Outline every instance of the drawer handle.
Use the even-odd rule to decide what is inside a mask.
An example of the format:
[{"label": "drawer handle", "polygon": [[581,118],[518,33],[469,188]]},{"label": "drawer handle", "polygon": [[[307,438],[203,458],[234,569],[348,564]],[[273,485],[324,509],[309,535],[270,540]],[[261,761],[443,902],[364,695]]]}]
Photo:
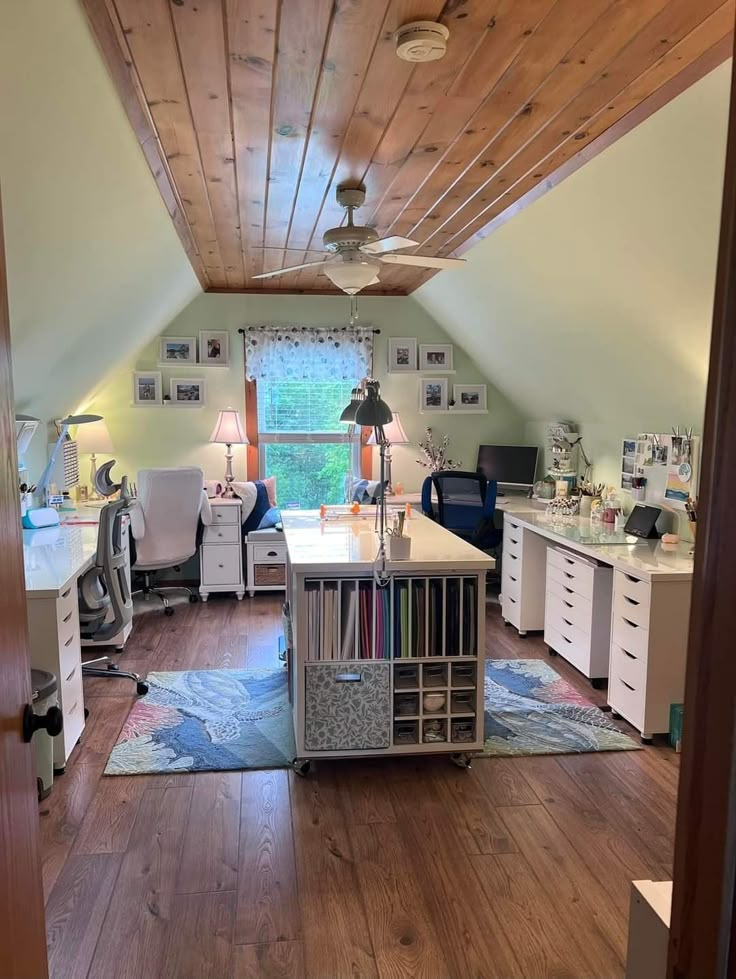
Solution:
[{"label": "drawer handle", "polygon": [[567,586],[562,586],[565,591],[569,594],[574,594],[574,592],[572,589],[565,587]]},{"label": "drawer handle", "polygon": [[63,623],[66,624],[71,619],[73,612],[73,610],[68,613],[66,617],[63,618]]},{"label": "drawer handle", "polygon": [[621,678],[621,683],[629,690],[632,692],[635,692],[635,688],[628,683],[622,679]]},{"label": "drawer handle", "polygon": [[340,673],[335,675],[335,682],[362,682],[362,675],[359,673]]},{"label": "drawer handle", "polygon": [[278,552],[276,551],[269,551],[267,554],[267,556],[273,557],[277,557],[278,556]]},{"label": "drawer handle", "polygon": [[225,568],[223,563],[219,563],[218,566],[221,569]]},{"label": "drawer handle", "polygon": [[622,648],[621,647],[621,651],[625,654],[624,655],[633,660],[635,660],[638,658],[633,654],[632,654],[628,651]]},{"label": "drawer handle", "polygon": [[511,537],[510,538],[511,543],[516,544],[518,544],[518,540]]},{"label": "drawer handle", "polygon": [[222,532],[218,532],[217,535],[218,537],[222,538],[223,535]]},{"label": "drawer handle", "polygon": [[72,642],[74,638],[74,634],[73,633],[65,643],[64,642],[65,647],[69,647]]},{"label": "drawer handle", "polygon": [[512,604],[516,604],[516,600],[512,598],[509,595],[509,600]]},{"label": "drawer handle", "polygon": [[624,600],[630,604],[634,606],[639,606],[640,602],[634,599],[629,596],[624,595]]},{"label": "drawer handle", "polygon": [[575,561],[565,557],[565,558],[562,559],[569,565],[573,565],[574,566],[576,562]]},{"label": "drawer handle", "polygon": [[625,617],[622,617],[623,621],[624,622],[631,627],[635,629],[639,627],[637,624],[629,620]]},{"label": "drawer handle", "polygon": [[562,617],[562,621],[566,623],[568,626],[572,626],[572,622]]},{"label": "drawer handle", "polygon": [[642,582],[638,579],[632,576],[627,573],[624,573],[624,577],[630,582],[636,584],[642,584]]},{"label": "drawer handle", "polygon": [[73,677],[76,671],[76,666],[75,666],[66,678],[65,682],[69,682]]},{"label": "drawer handle", "polygon": [[568,579],[573,580],[574,580],[575,576],[572,574],[563,571],[563,573]]},{"label": "drawer handle", "polygon": [[563,635],[562,636],[563,640],[569,644],[573,643],[572,642],[569,638]]},{"label": "drawer handle", "polygon": [[574,608],[573,604],[570,603],[565,600],[563,600],[563,604],[567,607],[570,608]]},{"label": "drawer handle", "polygon": [[517,582],[518,579],[510,575],[509,576],[510,580]]},{"label": "drawer handle", "polygon": [[61,598],[65,599],[70,595],[71,591],[71,587],[61,594]]},{"label": "drawer handle", "polygon": [[518,530],[520,526],[515,524],[511,522],[509,524],[511,528],[515,529],[513,530]]}]

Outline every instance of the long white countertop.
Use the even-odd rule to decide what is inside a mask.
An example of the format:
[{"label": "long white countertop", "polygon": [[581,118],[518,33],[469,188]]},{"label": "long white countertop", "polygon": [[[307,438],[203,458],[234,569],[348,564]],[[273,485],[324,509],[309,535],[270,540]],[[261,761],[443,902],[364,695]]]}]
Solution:
[{"label": "long white countertop", "polygon": [[691,545],[683,543],[669,545],[657,540],[641,540],[634,543],[589,543],[574,539],[578,532],[587,537],[596,527],[591,521],[580,517],[553,518],[526,503],[506,510],[506,517],[543,536],[578,553],[645,580],[656,580],[661,581],[676,580],[687,581],[693,578],[693,556],[689,553]]},{"label": "long white countertop", "polygon": [[91,567],[96,550],[98,531],[97,526],[63,525],[22,532],[23,540],[25,584],[28,599],[57,598],[77,576]]},{"label": "long white countertop", "polygon": [[[378,538],[374,529],[375,507],[362,506],[360,517],[347,516],[343,518],[320,520],[319,511],[283,511],[282,516],[285,538],[292,567],[295,572],[323,575],[364,574],[372,569],[378,550]],[[495,566],[494,559],[420,514],[414,513],[405,525],[405,532],[412,540],[410,560],[404,561],[386,561],[388,571],[399,572],[443,573],[451,571],[465,571],[492,570]]]}]

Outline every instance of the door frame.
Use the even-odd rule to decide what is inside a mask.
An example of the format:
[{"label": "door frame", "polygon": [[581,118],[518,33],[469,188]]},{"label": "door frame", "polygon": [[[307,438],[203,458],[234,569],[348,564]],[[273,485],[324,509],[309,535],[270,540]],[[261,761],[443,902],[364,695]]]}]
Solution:
[{"label": "door frame", "polygon": [[673,900],[667,973],[668,979],[719,979],[736,976],[735,908],[736,836],[736,572],[736,523],[732,493],[736,482],[736,70],[732,76],[726,163],[703,442],[703,452],[684,711],[685,732],[680,774],[675,847]]}]

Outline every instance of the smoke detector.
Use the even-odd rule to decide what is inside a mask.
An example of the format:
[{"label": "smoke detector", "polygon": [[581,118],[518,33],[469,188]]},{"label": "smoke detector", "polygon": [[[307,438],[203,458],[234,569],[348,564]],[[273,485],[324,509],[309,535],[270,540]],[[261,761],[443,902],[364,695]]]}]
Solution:
[{"label": "smoke detector", "polygon": [[417,21],[402,26],[395,33],[397,56],[401,59],[412,63],[433,61],[441,59],[446,53],[449,31],[447,27],[439,23],[428,21]]}]

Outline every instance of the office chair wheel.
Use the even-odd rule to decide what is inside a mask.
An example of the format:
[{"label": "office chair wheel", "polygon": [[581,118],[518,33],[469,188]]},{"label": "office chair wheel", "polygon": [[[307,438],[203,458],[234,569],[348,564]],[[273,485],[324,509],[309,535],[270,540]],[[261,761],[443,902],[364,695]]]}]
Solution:
[{"label": "office chair wheel", "polygon": [[119,672],[120,668],[119,665],[111,662],[107,664],[107,670],[111,672]]},{"label": "office chair wheel", "polygon": [[295,759],[292,763],[292,767],[295,773],[305,778],[309,773],[311,768],[311,760]]},{"label": "office chair wheel", "polygon": [[555,657],[558,655],[557,651],[550,647],[548,647],[548,655],[551,657]]},{"label": "office chair wheel", "polygon": [[167,605],[164,609],[164,614],[169,617],[174,615],[174,608]]},{"label": "office chair wheel", "polygon": [[195,594],[190,594],[189,597],[189,603],[194,604],[198,602],[198,596]]},{"label": "office chair wheel", "polygon": [[84,715],[86,721],[89,717],[89,708],[85,707],[84,710]]},{"label": "office chair wheel", "polygon": [[143,681],[138,681],[136,687],[136,691],[139,696],[143,696],[147,694],[149,690],[149,686],[147,682]]},{"label": "office chair wheel", "polygon": [[591,678],[590,682],[593,689],[597,690],[601,690],[606,688],[608,684],[607,678],[601,677],[603,678]]},{"label": "office chair wheel", "polygon": [[468,770],[471,769],[471,756],[466,753],[457,753],[451,755],[451,760],[454,765],[462,769]]}]

